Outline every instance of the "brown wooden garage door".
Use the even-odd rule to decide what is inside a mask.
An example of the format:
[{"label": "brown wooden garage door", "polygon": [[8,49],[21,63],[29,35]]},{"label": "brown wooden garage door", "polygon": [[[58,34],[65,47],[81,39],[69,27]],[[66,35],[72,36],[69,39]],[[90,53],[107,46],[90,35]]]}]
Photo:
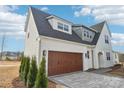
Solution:
[{"label": "brown wooden garage door", "polygon": [[49,51],[48,58],[48,74],[49,76],[61,74],[66,73],[78,71],[82,70],[83,68],[81,67],[83,67],[82,63],[83,65],[82,58],[82,54],[80,53],[75,53],[61,52]]}]

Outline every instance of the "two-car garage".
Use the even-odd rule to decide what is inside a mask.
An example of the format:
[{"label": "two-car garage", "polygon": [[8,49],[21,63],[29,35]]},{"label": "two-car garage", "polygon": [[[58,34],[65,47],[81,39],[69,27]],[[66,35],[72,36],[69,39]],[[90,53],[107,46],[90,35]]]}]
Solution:
[{"label": "two-car garage", "polygon": [[79,71],[83,70],[83,64],[82,53],[77,53],[63,52],[53,51],[49,51],[48,54],[48,74],[49,76],[62,74],[72,72]]}]

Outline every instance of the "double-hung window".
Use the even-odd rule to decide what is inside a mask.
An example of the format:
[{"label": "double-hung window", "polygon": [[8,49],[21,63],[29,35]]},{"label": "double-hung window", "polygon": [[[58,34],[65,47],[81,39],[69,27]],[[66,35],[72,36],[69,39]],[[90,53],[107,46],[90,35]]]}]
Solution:
[{"label": "double-hung window", "polygon": [[89,37],[89,32],[87,30],[87,37]]},{"label": "double-hung window", "polygon": [[86,31],[84,31],[84,36],[86,36]]},{"label": "double-hung window", "polygon": [[109,60],[110,60],[110,52],[106,52],[106,59]]},{"label": "double-hung window", "polygon": [[64,31],[69,31],[69,26],[68,25],[64,25]]},{"label": "double-hung window", "polygon": [[109,44],[109,38],[106,34],[105,37],[105,43]]},{"label": "double-hung window", "polygon": [[58,22],[58,29],[66,31],[69,31],[69,26],[65,24],[63,24]]},{"label": "double-hung window", "polygon": [[58,23],[58,29],[64,30],[63,29],[63,24],[62,23]]}]

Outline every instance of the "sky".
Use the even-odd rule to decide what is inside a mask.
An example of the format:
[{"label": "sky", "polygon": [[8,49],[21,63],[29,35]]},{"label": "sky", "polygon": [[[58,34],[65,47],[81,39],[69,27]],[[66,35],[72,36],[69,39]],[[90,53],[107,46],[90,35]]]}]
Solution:
[{"label": "sky", "polygon": [[[56,15],[60,17],[70,21],[76,24],[82,24],[88,26],[90,26],[103,21],[107,21],[108,25],[109,28],[112,34],[112,47],[114,51],[124,52],[124,6],[120,5],[81,5],[75,6],[77,5],[70,6],[72,5],[61,6],[63,5],[45,5],[43,6],[33,5],[31,6],[39,9],[45,12]],[[5,51],[24,51],[24,46],[25,34],[24,30],[27,12],[28,11],[28,7],[31,7],[26,5],[16,6],[13,5],[9,6],[2,6],[1,4],[0,9],[0,48],[1,50],[2,37],[5,36],[4,52]]]}]

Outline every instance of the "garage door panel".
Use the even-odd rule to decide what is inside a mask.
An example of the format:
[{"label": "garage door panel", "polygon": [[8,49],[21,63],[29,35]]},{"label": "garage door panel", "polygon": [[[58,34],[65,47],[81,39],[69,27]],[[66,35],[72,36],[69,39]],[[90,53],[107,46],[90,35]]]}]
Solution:
[{"label": "garage door panel", "polygon": [[66,73],[77,71],[82,70],[82,65],[83,67],[82,63],[83,65],[82,58],[82,54],[80,53],[75,53],[61,52],[49,51],[48,58],[48,74],[49,76],[54,75],[56,75]]}]

